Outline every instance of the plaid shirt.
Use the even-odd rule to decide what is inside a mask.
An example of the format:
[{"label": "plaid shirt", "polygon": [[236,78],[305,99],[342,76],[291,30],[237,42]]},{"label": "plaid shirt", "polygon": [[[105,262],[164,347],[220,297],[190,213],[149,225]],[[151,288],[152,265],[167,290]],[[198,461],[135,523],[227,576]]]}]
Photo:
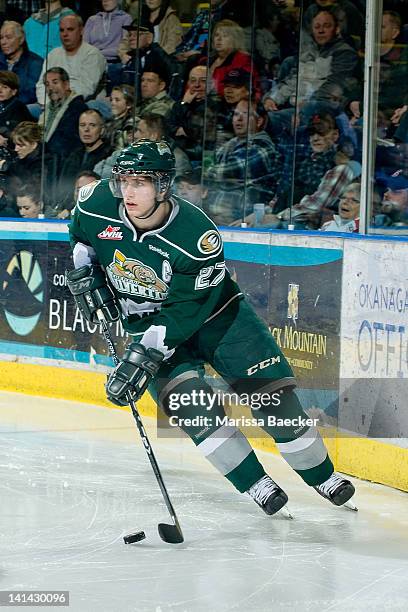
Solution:
[{"label": "plaid shirt", "polygon": [[210,188],[215,190],[213,196],[210,200],[209,213],[217,222],[227,224],[242,217],[244,204],[248,204],[245,215],[251,213],[255,202],[267,203],[274,197],[281,174],[281,157],[269,135],[263,131],[249,137],[248,148],[246,138],[234,137],[218,149],[215,156],[215,163],[208,168],[207,173]]},{"label": "plaid shirt", "polygon": [[326,172],[317,189],[313,194],[304,196],[300,202],[296,204],[293,210],[293,214],[296,215],[309,212],[313,213],[318,212],[324,207],[333,207],[343,191],[350,183],[361,174],[361,165],[357,162],[348,162],[350,163],[338,165]]},{"label": "plaid shirt", "polygon": [[7,0],[7,9],[13,8],[18,9],[28,15],[40,11],[42,3],[41,0]]},{"label": "plaid shirt", "polygon": [[296,171],[296,186],[304,194],[311,194],[316,191],[325,173],[335,165],[335,150],[334,147],[327,151],[322,153],[313,153],[298,164]]}]

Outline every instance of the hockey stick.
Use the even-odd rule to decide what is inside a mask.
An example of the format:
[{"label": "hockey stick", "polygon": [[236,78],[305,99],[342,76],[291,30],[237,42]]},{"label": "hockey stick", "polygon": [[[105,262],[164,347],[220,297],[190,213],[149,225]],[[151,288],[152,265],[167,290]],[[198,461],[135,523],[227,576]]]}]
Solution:
[{"label": "hockey stick", "polygon": [[[136,407],[135,403],[129,394],[127,398],[140,435],[154,473],[170,515],[174,523],[173,525],[161,523],[158,526],[158,531],[162,540],[168,543],[182,543],[184,539],[180,525],[167,491],[156,459],[146,433],[143,423]],[[120,362],[105,318],[101,310],[97,310],[97,315],[102,327],[102,332],[108,347],[109,352],[116,366]]]}]

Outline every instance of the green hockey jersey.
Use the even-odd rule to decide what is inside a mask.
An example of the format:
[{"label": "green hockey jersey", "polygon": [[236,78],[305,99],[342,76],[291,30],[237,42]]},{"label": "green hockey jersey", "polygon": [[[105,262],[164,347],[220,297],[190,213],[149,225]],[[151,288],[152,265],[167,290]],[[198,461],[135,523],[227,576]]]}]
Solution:
[{"label": "green hockey jersey", "polygon": [[170,198],[172,210],[168,219],[162,227],[140,233],[129,221],[122,201],[114,197],[107,179],[82,187],[69,229],[75,267],[90,263],[98,263],[104,268],[108,282],[115,294],[123,315],[123,324],[126,331],[133,335],[143,335],[141,341],[147,346],[156,348],[168,356],[173,353],[174,349],[194,334],[207,321],[215,317],[233,300],[242,297],[237,285],[231,278],[225,266],[222,240],[217,228],[202,210],[176,196]]}]

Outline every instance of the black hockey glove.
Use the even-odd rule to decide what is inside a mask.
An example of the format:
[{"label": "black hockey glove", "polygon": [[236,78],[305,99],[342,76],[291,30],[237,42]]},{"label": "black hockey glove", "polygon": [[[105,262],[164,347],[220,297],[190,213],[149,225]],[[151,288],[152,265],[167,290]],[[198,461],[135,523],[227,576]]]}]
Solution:
[{"label": "black hockey glove", "polygon": [[121,361],[115,368],[109,376],[105,387],[108,399],[113,403],[120,406],[124,406],[129,404],[129,393],[134,402],[139,400],[147,388],[151,380],[159,370],[164,355],[158,350],[151,348],[146,349],[142,344],[132,342],[126,350]]},{"label": "black hockey glove", "polygon": [[97,310],[101,310],[107,322],[112,322],[118,320],[120,315],[113,292],[107,284],[104,272],[99,266],[92,266],[86,265],[76,269],[66,272],[67,285],[73,296],[79,309],[87,321],[94,323],[98,323]]}]

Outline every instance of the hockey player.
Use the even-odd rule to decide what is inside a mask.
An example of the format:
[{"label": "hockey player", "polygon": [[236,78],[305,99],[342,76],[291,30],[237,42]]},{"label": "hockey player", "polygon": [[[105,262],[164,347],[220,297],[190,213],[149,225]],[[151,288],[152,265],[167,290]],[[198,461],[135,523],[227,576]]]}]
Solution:
[{"label": "hockey player", "polygon": [[[247,492],[267,514],[272,515],[286,504],[288,497],[279,485],[266,473],[246,438],[236,426],[220,423],[225,414],[221,401],[210,402],[214,393],[204,377],[204,364],[209,363],[239,396],[251,397],[268,394],[271,399],[259,410],[251,410],[257,420],[263,415],[263,430],[274,438],[283,457],[305,482],[335,505],[343,505],[354,493],[354,485],[336,473],[317,429],[302,422],[308,418],[294,392],[295,380],[290,367],[263,321],[256,315],[225,267],[222,240],[217,228],[201,210],[179,197],[169,195],[176,164],[168,143],[142,140],[125,148],[116,161],[111,180],[105,179],[81,189],[70,228],[75,269],[67,273],[67,283],[82,313],[89,321],[97,322],[96,310],[101,309],[109,322],[121,317],[125,330],[134,337],[120,362],[110,374],[106,386],[107,398],[117,405],[127,405],[130,392],[136,402],[148,388],[166,415],[176,415],[180,426],[209,461],[241,492]],[[184,401],[176,413],[172,412],[172,398],[183,396]],[[197,415],[211,417],[204,426],[191,424]],[[200,406],[192,400],[200,396]]]}]

